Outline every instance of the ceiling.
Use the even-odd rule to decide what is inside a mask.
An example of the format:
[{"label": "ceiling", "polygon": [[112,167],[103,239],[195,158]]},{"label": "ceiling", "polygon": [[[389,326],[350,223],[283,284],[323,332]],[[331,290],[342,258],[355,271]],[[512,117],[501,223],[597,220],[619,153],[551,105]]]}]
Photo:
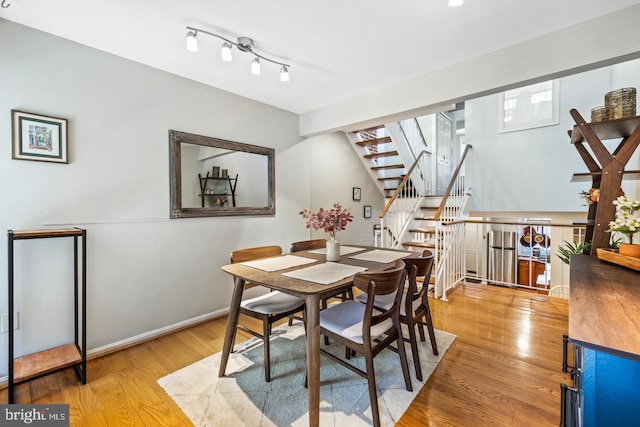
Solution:
[{"label": "ceiling", "polygon": [[[301,0],[186,0],[178,1],[156,0],[0,0],[7,8],[0,9],[0,17],[193,80],[296,113],[304,113],[415,77],[609,13],[640,3],[640,0],[466,0],[462,7],[449,8],[446,0],[328,0],[312,2]],[[262,74],[256,77],[249,72],[252,55],[233,49],[234,61],[224,63],[220,58],[221,40],[201,33],[198,38],[199,50],[196,54],[185,50],[186,26],[197,27],[234,40],[241,36],[253,38],[256,53],[291,65],[289,82],[279,82],[279,66],[262,61]]]}]

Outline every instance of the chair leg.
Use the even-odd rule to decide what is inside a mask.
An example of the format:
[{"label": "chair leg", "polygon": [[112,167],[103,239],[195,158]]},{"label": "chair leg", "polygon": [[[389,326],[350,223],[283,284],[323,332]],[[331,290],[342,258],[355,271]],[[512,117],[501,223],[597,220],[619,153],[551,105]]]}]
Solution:
[{"label": "chair leg", "polygon": [[418,350],[417,338],[415,328],[416,325],[410,321],[408,325],[409,337],[412,353],[416,375],[417,380],[421,382],[423,381]]},{"label": "chair leg", "polygon": [[436,343],[435,333],[434,329],[431,315],[429,307],[427,305],[427,309],[425,315],[426,320],[425,324],[426,324],[430,339],[430,340],[434,355],[438,355],[437,342]]},{"label": "chair leg", "polygon": [[370,352],[365,352],[366,372],[367,376],[369,393],[370,401],[372,412],[372,416],[374,427],[380,427],[380,419],[378,403],[377,398],[377,393],[373,361],[373,357]]},{"label": "chair leg", "polygon": [[265,381],[270,383],[270,350],[269,339],[270,335],[271,325],[269,324],[267,319],[263,319],[263,341],[264,353],[263,358],[264,356]]},{"label": "chair leg", "polygon": [[408,363],[405,350],[403,337],[400,323],[398,323],[396,327],[397,333],[397,346],[404,378],[407,391],[412,391],[412,386],[408,368]]},{"label": "chair leg", "polygon": [[420,339],[423,343],[425,340],[425,336],[423,324],[422,322],[418,321],[416,325],[418,328]]},{"label": "chair leg", "polygon": [[[326,298],[321,298],[321,310],[325,310],[327,307],[328,306]],[[325,335],[324,338],[324,344],[328,346],[330,342],[328,336]]]}]

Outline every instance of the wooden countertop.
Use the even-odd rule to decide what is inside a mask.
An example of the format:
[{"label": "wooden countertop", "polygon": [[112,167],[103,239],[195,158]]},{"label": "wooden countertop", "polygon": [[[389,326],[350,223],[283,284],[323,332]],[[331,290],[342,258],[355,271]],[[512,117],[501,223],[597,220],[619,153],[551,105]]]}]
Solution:
[{"label": "wooden countertop", "polygon": [[569,311],[569,338],[572,343],[597,350],[616,354],[626,357],[640,360],[640,272],[603,261],[595,257],[586,255],[572,255],[570,266],[571,281]]}]

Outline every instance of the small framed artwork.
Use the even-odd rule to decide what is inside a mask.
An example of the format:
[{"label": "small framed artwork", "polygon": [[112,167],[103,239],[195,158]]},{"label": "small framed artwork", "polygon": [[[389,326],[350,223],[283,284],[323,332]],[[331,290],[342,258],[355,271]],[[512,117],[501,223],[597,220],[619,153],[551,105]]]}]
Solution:
[{"label": "small framed artwork", "polygon": [[370,205],[365,205],[364,208],[364,218],[371,218],[372,214],[371,207]]},{"label": "small framed artwork", "polygon": [[361,188],[357,187],[353,187],[353,200],[356,201],[360,201],[361,199]]},{"label": "small framed artwork", "polygon": [[12,158],[20,160],[29,160],[62,163],[68,163],[67,154],[67,119],[58,118],[25,112],[12,110]]}]

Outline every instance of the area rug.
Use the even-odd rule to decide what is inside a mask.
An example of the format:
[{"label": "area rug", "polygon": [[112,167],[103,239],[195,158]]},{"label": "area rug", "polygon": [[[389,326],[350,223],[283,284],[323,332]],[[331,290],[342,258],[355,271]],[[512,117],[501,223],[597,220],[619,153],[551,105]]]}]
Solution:
[{"label": "area rug", "polygon": [[[274,329],[271,340],[271,363],[272,379],[270,383],[264,381],[262,341],[254,338],[236,346],[236,351],[230,355],[225,378],[217,378],[221,354],[217,353],[162,378],[157,381],[196,427],[231,426],[265,427],[308,426],[308,393],[304,386],[306,362],[306,345],[303,327],[299,324],[291,326],[284,325]],[[367,383],[365,379],[321,355],[320,426],[347,426],[352,427],[373,425]],[[374,360],[381,422],[382,426],[393,426],[406,410],[423,385],[415,379],[415,371],[409,345],[406,346],[413,392],[406,391],[398,355],[390,350],[383,350]],[[439,356],[434,356],[428,339],[420,344],[419,353],[424,382],[426,381],[457,336],[436,329]],[[322,346],[335,354],[344,355],[344,347],[333,344],[326,346],[322,342]],[[351,362],[364,370],[363,356],[351,357]]]}]

